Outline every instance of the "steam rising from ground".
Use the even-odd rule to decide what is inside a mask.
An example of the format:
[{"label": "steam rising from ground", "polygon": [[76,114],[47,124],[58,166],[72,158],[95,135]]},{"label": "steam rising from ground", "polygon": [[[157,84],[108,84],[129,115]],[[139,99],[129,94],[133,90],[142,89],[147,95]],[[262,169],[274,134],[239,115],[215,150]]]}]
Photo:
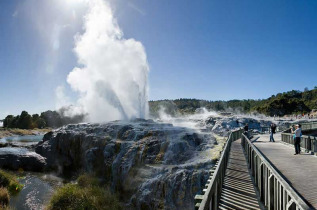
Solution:
[{"label": "steam rising from ground", "polygon": [[[222,112],[218,112],[206,109],[204,107],[196,109],[195,113],[191,114],[181,114],[176,110],[170,110],[169,107],[161,106],[158,111],[156,121],[161,122],[173,124],[174,126],[185,127],[193,130],[198,133],[208,133],[212,132],[216,134],[225,136],[228,135],[231,130],[243,127],[248,123],[250,129],[262,131],[261,127],[265,127],[268,128],[271,124],[273,122],[282,127],[286,125],[289,120],[285,119],[276,119],[272,117],[268,117],[264,115],[255,113],[249,114],[244,114],[237,112],[230,111]],[[172,115],[168,114],[172,112]]]},{"label": "steam rising from ground", "polygon": [[89,117],[88,121],[101,122],[122,119],[128,119],[136,117],[146,118],[148,114],[148,83],[147,85],[149,67],[147,61],[145,50],[141,43],[132,39],[123,39],[123,33],[118,24],[108,3],[102,0],[91,0],[87,3],[89,8],[84,20],[84,33],[77,36],[74,50],[78,58],[79,67],[74,68],[67,77],[67,81],[73,90],[79,93],[78,104]]},{"label": "steam rising from ground", "polygon": [[205,108],[200,108],[196,110],[196,113],[188,115],[184,115],[172,116],[167,113],[164,106],[161,106],[159,112],[159,117],[155,120],[159,121],[172,124],[175,126],[190,128],[195,130],[200,129],[205,127],[205,124],[202,122],[204,121],[209,117],[218,117],[220,116],[217,112],[213,111],[209,111]]}]

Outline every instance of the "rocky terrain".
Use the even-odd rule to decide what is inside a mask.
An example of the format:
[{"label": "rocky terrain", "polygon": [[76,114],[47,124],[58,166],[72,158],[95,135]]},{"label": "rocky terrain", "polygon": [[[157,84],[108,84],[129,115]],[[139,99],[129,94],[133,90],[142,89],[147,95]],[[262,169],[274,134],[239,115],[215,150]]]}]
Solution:
[{"label": "rocky terrain", "polygon": [[267,119],[263,119],[251,117],[227,116],[229,117],[210,117],[205,121],[206,125],[207,128],[212,132],[216,133],[220,135],[227,136],[231,130],[235,129],[239,127],[244,127],[247,123],[250,129],[254,130],[256,132],[261,132],[263,128],[269,128],[270,126],[273,122],[277,124],[277,125],[282,127],[283,123],[275,121],[271,119],[265,118]]},{"label": "rocky terrain", "polygon": [[163,122],[172,124],[178,126],[190,128],[196,130],[203,132],[211,132],[218,135],[223,136],[228,136],[231,130],[243,127],[248,124],[250,129],[256,132],[262,132],[264,128],[268,129],[273,122],[282,129],[288,127],[290,122],[289,121],[275,120],[274,118],[266,117],[262,115],[257,116],[251,115],[235,115],[231,113],[225,113],[209,112],[205,109],[197,109],[195,114],[187,115],[183,115],[175,117],[171,117],[171,116],[163,113],[157,120]]},{"label": "rocky terrain", "polygon": [[163,208],[168,209],[194,209],[194,197],[196,193],[200,192],[208,177],[208,171],[215,162],[209,157],[216,141],[212,134],[202,133],[183,127],[175,127],[170,124],[158,123],[151,120],[144,120],[138,119],[130,122],[117,121],[104,124],[79,124],[66,126],[45,135],[42,141],[36,146],[35,151],[46,158],[47,167],[52,170],[57,170],[62,174],[70,176],[83,171],[95,173],[107,181],[113,190],[120,193],[128,208],[149,209]]},{"label": "rocky terrain", "polygon": [[211,116],[207,117],[205,121],[204,121],[206,129],[212,132],[222,136],[228,136],[231,130],[235,129],[239,127],[244,127],[247,123],[250,131],[251,130],[256,133],[268,132],[272,123],[276,124],[280,132],[289,128],[293,124],[302,123],[306,123],[312,120],[302,119],[294,121],[280,119],[276,119],[269,117],[259,116],[261,117],[255,116],[247,116],[231,115],[226,117],[220,116]]},{"label": "rocky terrain", "polygon": [[241,127],[248,123],[251,130],[261,132],[264,127],[269,127],[272,121],[281,127],[289,127],[289,121],[276,121],[272,118],[248,116],[236,116],[229,113],[222,114],[208,112],[201,110],[194,115],[175,117],[166,116],[155,120],[136,119],[131,121],[115,121],[103,124],[93,124],[85,123],[68,125],[47,133],[39,143],[30,145],[23,143],[24,147],[12,148],[16,145],[8,142],[6,147],[0,148],[0,167],[16,170],[21,169],[31,171],[52,171],[64,176],[75,177],[84,172],[90,172],[102,178],[113,191],[119,193],[127,209],[194,209],[194,195],[200,193],[208,177],[208,171],[214,164],[215,158],[221,149],[221,142],[215,138],[216,134],[222,136],[227,136],[231,130]]}]

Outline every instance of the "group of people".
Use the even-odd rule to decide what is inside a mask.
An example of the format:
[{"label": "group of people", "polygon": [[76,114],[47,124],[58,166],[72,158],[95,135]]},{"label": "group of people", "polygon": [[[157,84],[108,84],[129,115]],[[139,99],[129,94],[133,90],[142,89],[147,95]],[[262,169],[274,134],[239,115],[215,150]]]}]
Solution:
[{"label": "group of people", "polygon": [[[300,144],[302,133],[301,129],[301,125],[299,124],[298,124],[293,127],[291,127],[291,131],[293,135],[294,142],[295,154],[293,155],[297,155],[300,154]],[[276,124],[272,123],[270,127],[271,131],[270,140],[270,142],[275,142],[273,134],[276,133]]]},{"label": "group of people", "polygon": [[[300,144],[302,133],[301,126],[302,125],[298,124],[292,127],[291,126],[291,131],[293,135],[295,151],[295,154],[293,155],[297,155],[300,154]],[[277,127],[275,123],[272,123],[270,126],[270,132],[271,130],[270,138],[270,142],[275,142],[274,137],[274,135],[276,132]],[[248,134],[248,130],[249,130],[248,124],[247,123],[244,127],[244,131],[246,135]]]}]

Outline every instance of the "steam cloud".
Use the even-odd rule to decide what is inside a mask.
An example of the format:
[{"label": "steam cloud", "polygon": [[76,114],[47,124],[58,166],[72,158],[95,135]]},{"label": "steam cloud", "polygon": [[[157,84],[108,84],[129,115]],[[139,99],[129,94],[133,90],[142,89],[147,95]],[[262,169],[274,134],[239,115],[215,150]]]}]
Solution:
[{"label": "steam cloud", "polygon": [[67,77],[67,81],[73,90],[79,93],[78,104],[89,117],[88,121],[101,122],[122,119],[128,119],[136,117],[146,118],[148,114],[148,75],[149,69],[145,49],[141,43],[133,39],[124,39],[122,31],[118,25],[109,4],[102,0],[90,0],[88,3],[88,11],[84,19],[84,33],[75,37],[75,46],[74,50],[77,56],[79,67],[74,68]]}]

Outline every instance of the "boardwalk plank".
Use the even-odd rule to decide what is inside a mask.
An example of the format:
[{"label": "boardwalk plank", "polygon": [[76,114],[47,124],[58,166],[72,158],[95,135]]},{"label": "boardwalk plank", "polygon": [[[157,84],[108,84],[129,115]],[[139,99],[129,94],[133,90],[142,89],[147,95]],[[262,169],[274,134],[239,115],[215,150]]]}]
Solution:
[{"label": "boardwalk plank", "polygon": [[241,140],[236,140],[238,141],[233,142],[231,146],[230,157],[229,156],[228,166],[226,170],[226,174],[223,186],[220,200],[219,209],[260,209],[258,201],[251,178],[247,167],[247,163],[241,145]]}]

